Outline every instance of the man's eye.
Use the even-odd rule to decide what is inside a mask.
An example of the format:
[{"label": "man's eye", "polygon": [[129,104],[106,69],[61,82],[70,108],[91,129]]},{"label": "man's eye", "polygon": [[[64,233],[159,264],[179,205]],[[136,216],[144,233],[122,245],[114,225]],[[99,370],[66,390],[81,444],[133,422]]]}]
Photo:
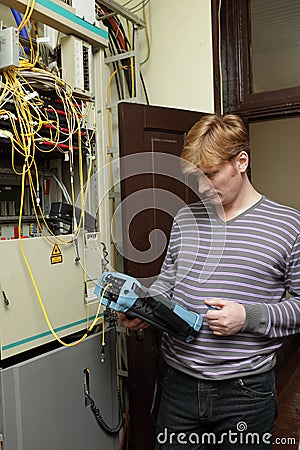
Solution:
[{"label": "man's eye", "polygon": [[212,178],[215,174],[216,175],[217,172],[215,171],[216,172],[212,172],[208,174],[207,175],[208,178]]}]

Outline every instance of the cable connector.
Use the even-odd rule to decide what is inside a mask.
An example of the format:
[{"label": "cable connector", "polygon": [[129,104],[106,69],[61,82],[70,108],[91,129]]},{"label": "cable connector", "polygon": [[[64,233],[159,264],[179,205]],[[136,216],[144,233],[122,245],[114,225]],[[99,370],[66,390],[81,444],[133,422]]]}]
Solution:
[{"label": "cable connector", "polygon": [[40,201],[39,190],[37,190],[36,201],[37,206],[41,205],[40,204]]},{"label": "cable connector", "polygon": [[101,347],[100,362],[103,363],[105,362],[105,343],[102,343]]}]

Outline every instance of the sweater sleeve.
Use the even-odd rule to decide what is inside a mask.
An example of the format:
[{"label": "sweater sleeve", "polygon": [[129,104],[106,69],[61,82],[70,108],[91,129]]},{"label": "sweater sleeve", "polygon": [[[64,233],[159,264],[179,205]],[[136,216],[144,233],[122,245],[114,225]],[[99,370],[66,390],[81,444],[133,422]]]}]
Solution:
[{"label": "sweater sleeve", "polygon": [[289,258],[287,262],[284,281],[287,294],[286,298],[280,302],[275,304],[267,304],[245,305],[246,313],[246,321],[241,332],[249,332],[255,334],[266,336],[271,338],[292,335],[300,332],[300,235],[298,235],[295,241]]}]

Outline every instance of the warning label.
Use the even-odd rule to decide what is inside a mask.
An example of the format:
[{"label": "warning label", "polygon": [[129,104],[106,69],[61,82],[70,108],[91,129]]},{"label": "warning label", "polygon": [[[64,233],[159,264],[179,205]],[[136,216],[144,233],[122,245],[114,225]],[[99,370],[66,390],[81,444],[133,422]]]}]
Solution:
[{"label": "warning label", "polygon": [[51,259],[51,264],[55,264],[62,263],[63,261],[63,259],[61,251],[58,245],[59,244],[54,244],[54,246],[51,254],[50,261]]}]

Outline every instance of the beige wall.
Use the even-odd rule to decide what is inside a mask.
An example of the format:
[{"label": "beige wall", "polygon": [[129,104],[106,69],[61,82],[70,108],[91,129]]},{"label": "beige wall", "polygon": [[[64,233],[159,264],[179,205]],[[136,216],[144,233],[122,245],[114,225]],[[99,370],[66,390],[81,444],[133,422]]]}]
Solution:
[{"label": "beige wall", "polygon": [[[151,105],[156,105],[208,112],[214,112],[213,75],[212,50],[211,21],[211,0],[188,0],[184,2],[180,0],[150,0],[150,3],[146,6],[148,27],[151,43],[151,56],[149,61],[141,68],[146,84]],[[144,59],[147,53],[147,49],[144,31],[139,31],[140,47],[140,60]],[[141,5],[141,0],[132,0],[127,6],[131,8]],[[2,12],[5,8],[5,13],[10,21],[14,24],[9,8],[0,7]],[[124,0],[117,0],[121,4],[125,4]],[[142,10],[138,14],[142,17]]]},{"label": "beige wall", "polygon": [[255,187],[262,193],[281,203],[287,204],[300,210],[300,178],[299,174],[300,166],[300,118],[290,118],[288,119],[270,121],[250,124],[251,159],[252,181]]},{"label": "beige wall", "polygon": [[[151,42],[151,59],[144,65],[142,70],[149,94],[150,104],[155,105],[187,109],[208,112],[214,112],[213,83],[212,44],[211,27],[211,0],[188,0],[184,2],[180,0],[151,0],[149,6],[149,30]],[[141,61],[146,53],[146,47],[142,46],[140,53]]]}]

